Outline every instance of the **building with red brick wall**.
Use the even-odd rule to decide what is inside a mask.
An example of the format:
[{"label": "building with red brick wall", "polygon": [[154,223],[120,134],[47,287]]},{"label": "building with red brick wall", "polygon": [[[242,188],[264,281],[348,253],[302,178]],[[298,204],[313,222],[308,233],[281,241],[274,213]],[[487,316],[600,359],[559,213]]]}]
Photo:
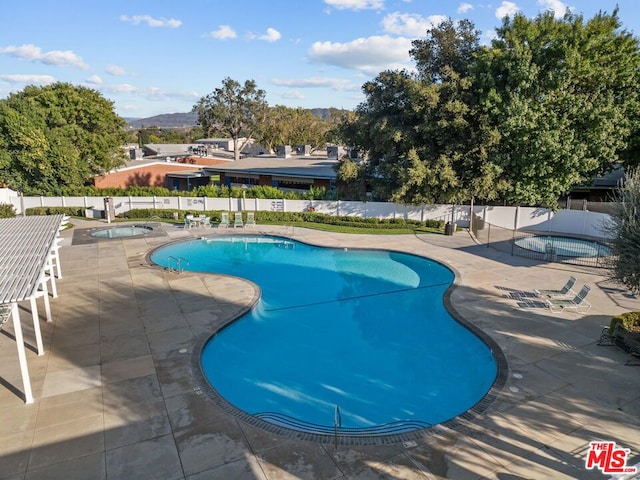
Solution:
[{"label": "building with red brick wall", "polygon": [[[125,189],[134,186],[142,186],[165,187],[171,189],[189,190],[195,186],[209,185],[209,176],[202,167],[228,163],[228,160],[196,157],[181,157],[171,161],[149,160],[138,160],[130,162],[124,167],[114,170],[103,175],[95,176],[92,181],[97,188],[121,188]],[[186,174],[194,181],[178,183],[166,178],[169,173],[174,173],[184,179]]]}]

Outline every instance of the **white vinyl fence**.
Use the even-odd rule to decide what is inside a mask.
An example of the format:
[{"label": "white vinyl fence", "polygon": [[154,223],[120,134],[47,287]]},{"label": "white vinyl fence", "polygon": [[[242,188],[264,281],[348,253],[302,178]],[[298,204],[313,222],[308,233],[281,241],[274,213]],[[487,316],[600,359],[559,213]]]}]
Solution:
[{"label": "white vinyl fence", "polygon": [[[160,209],[174,209],[196,211],[222,210],[229,211],[281,211],[296,212],[305,211],[311,207],[317,212],[327,214],[389,219],[434,220],[452,221],[464,228],[469,227],[470,205],[406,205],[384,202],[335,201],[237,198],[181,197],[112,197],[117,215],[133,209],[143,208]],[[475,218],[480,218],[486,223],[513,230],[537,231],[609,238],[606,226],[610,215],[584,210],[572,210],[564,209],[556,212],[546,209],[530,207],[473,206]],[[83,207],[88,217],[101,218],[104,210],[104,197],[23,197],[9,189],[0,189],[0,203],[11,203],[19,214],[30,207],[57,206]]]}]

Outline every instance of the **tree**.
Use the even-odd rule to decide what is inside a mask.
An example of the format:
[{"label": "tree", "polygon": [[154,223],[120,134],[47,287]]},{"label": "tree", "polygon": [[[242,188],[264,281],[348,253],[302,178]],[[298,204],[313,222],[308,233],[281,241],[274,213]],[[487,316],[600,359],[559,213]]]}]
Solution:
[{"label": "tree", "polygon": [[192,111],[198,114],[198,121],[208,136],[211,131],[217,129],[221,130],[230,136],[234,141],[234,160],[239,160],[241,152],[248,143],[252,141],[259,130],[266,117],[268,105],[265,99],[265,91],[257,88],[255,80],[246,80],[243,86],[237,81],[227,77],[222,82],[222,87],[218,88],[195,104]]},{"label": "tree", "polygon": [[428,31],[426,40],[415,40],[410,54],[417,60],[417,75],[404,71],[386,71],[362,87],[368,99],[356,108],[356,119],[344,121],[340,130],[347,143],[366,154],[365,175],[375,198],[408,203],[458,202],[473,196],[489,199],[494,198],[505,188],[500,177],[501,171],[489,163],[488,152],[499,136],[479,107],[469,75],[473,54],[479,47],[479,34],[468,21],[454,23],[448,20]]},{"label": "tree", "polygon": [[480,50],[472,71],[483,110],[491,119],[491,124],[500,131],[500,141],[490,152],[491,162],[502,171],[509,184],[506,198],[515,203],[557,205],[557,197],[569,192],[573,185],[587,181],[594,175],[608,170],[629,147],[631,127],[630,113],[638,111],[638,95],[640,64],[638,41],[629,33],[623,30],[615,12],[611,15],[600,13],[586,23],[580,15],[567,14],[563,19],[556,19],[550,11],[530,20],[519,14],[504,20],[491,47]]},{"label": "tree", "polygon": [[613,237],[611,244],[613,261],[611,268],[611,277],[625,286],[634,293],[640,293],[640,170],[627,172],[623,185],[618,189],[616,201],[616,208],[611,216],[611,220],[607,226],[607,230],[612,233]]},{"label": "tree", "polygon": [[329,120],[324,120],[313,114],[311,110],[299,108],[290,108],[285,106],[277,105],[269,110],[259,132],[259,139],[267,151],[272,151],[279,145],[310,145],[314,150],[326,146],[328,134],[332,125]]},{"label": "tree", "polygon": [[65,187],[80,187],[93,176],[123,165],[126,160],[125,152],[122,148],[128,138],[124,128],[126,122],[114,112],[113,103],[103,98],[99,92],[88,88],[64,83],[55,83],[49,86],[41,87],[30,86],[0,101],[0,183],[5,183],[11,188],[43,193],[54,193]]}]

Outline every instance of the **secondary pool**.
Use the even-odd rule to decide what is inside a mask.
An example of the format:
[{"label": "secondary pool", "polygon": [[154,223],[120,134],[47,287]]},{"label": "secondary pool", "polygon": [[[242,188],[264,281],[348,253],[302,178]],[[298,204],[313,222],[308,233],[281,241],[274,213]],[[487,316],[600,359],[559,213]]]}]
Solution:
[{"label": "secondary pool", "polygon": [[205,345],[201,354],[201,367],[209,383],[222,398],[240,411],[272,424],[304,432],[331,434],[335,421],[346,431],[370,435],[404,432],[444,422],[470,409],[484,397],[496,379],[497,365],[491,349],[477,336],[452,318],[444,307],[443,295],[454,279],[453,273],[443,265],[422,257],[390,251],[322,248],[278,237],[242,235],[195,240],[171,244],[154,251],[151,258],[154,263],[167,267],[168,257],[188,259],[188,269],[243,277],[258,284],[262,294],[259,303],[248,313],[214,334]]},{"label": "secondary pool", "polygon": [[141,225],[135,225],[133,226],[126,226],[112,227],[96,230],[91,233],[91,236],[97,238],[125,238],[143,235],[150,233],[154,230],[152,227]]},{"label": "secondary pool", "polygon": [[553,253],[561,256],[570,257],[605,257],[611,255],[611,249],[607,246],[594,241],[580,239],[568,237],[544,235],[537,235],[522,237],[515,240],[515,244],[524,249],[540,253]]}]

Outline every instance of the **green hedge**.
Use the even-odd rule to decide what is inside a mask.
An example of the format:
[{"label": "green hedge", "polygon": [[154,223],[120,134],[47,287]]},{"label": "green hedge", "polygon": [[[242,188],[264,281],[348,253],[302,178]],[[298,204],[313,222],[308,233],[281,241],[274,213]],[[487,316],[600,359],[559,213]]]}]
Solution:
[{"label": "green hedge", "polygon": [[[239,187],[232,187],[213,185],[195,187],[192,191],[170,190],[164,187],[149,187],[133,186],[125,189],[121,188],[98,188],[94,186],[70,187],[62,187],[56,190],[55,194],[62,196],[84,196],[103,197],[107,196],[120,197],[130,196],[135,197],[145,196],[174,197],[180,196],[184,197],[237,198],[256,198],[301,199],[305,200],[314,199],[328,199],[330,194],[323,188],[311,187],[309,192],[285,192],[271,186],[256,186],[250,187],[245,190]],[[29,195],[39,195],[43,192],[29,190],[25,193]]]},{"label": "green hedge", "polygon": [[[282,222],[301,222],[327,224],[339,226],[381,229],[388,229],[428,227],[443,230],[445,221],[440,220],[428,220],[424,222],[414,220],[366,218],[347,216],[334,216],[326,214],[313,212],[290,212],[268,211],[255,211],[255,220],[259,223]],[[220,221],[221,211],[198,211],[167,209],[132,209],[124,214],[124,218],[142,219],[154,217],[165,219],[174,220],[177,212],[179,221],[183,221],[186,214],[200,215],[204,213],[211,218],[211,222],[215,224]],[[246,212],[243,212],[243,218],[246,222]],[[234,212],[229,212],[232,218]]]},{"label": "green hedge", "polygon": [[15,208],[10,204],[0,204],[0,218],[10,218],[15,217]]},{"label": "green hedge", "polygon": [[147,219],[155,217],[162,219],[172,220],[176,220],[175,214],[177,213],[177,220],[184,221],[185,216],[189,214],[196,216],[204,214],[210,217],[212,223],[220,222],[222,212],[218,211],[186,210],[168,209],[131,209],[123,214],[121,217],[135,219]]},{"label": "green hedge", "polygon": [[26,209],[26,215],[56,215],[61,214],[78,217],[85,217],[85,207],[34,207]]},{"label": "green hedge", "polygon": [[619,323],[627,330],[640,329],[640,312],[625,312],[625,313],[615,316],[611,319],[609,329],[610,333],[614,331],[616,325]]}]

